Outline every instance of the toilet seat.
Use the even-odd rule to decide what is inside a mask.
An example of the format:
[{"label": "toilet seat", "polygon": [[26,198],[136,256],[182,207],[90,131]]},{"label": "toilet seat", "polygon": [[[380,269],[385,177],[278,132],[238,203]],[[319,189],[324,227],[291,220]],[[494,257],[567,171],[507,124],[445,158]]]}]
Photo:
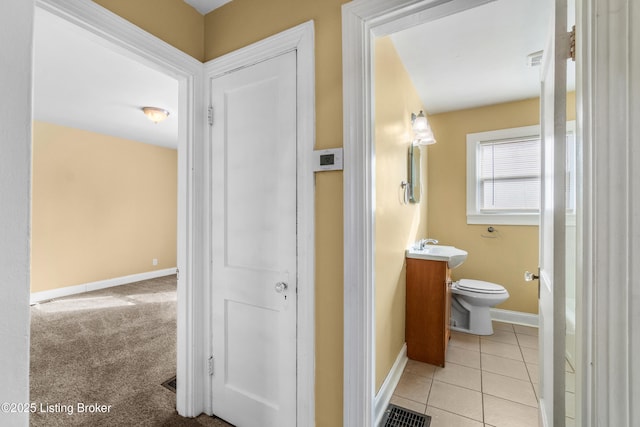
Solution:
[{"label": "toilet seat", "polygon": [[472,292],[482,294],[500,294],[506,292],[505,288],[502,286],[494,283],[477,280],[469,279],[460,279],[456,284],[457,289],[469,292]]}]

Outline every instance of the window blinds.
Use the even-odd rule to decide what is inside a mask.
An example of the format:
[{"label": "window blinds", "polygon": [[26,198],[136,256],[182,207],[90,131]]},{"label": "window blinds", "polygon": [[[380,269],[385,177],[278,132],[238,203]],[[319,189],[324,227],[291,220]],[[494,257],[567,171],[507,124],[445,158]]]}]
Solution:
[{"label": "window blinds", "polygon": [[478,192],[481,211],[489,212],[493,211],[532,212],[539,212],[540,200],[540,158],[541,152],[540,139],[536,137],[480,143],[478,156],[479,168]]}]

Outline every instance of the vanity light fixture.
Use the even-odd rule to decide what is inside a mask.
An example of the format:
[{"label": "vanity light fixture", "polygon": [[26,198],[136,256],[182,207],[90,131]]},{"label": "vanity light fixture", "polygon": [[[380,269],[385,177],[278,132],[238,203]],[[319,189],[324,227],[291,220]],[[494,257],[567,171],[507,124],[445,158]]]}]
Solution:
[{"label": "vanity light fixture", "polygon": [[428,145],[435,144],[436,142],[434,135],[423,111],[421,109],[418,115],[412,112],[411,117],[412,127],[414,134],[414,145]]},{"label": "vanity light fixture", "polygon": [[169,115],[168,111],[160,108],[154,107],[148,107],[142,107],[143,113],[152,121],[156,124],[166,119]]}]

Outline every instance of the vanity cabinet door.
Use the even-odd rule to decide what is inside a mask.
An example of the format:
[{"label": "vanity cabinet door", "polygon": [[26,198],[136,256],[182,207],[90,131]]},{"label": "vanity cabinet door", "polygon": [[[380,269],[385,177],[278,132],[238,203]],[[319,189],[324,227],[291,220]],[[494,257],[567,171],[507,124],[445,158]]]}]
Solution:
[{"label": "vanity cabinet door", "polygon": [[406,293],[406,329],[407,355],[410,359],[424,362],[444,367],[446,348],[449,336],[449,292],[449,270],[446,262],[407,258]]}]

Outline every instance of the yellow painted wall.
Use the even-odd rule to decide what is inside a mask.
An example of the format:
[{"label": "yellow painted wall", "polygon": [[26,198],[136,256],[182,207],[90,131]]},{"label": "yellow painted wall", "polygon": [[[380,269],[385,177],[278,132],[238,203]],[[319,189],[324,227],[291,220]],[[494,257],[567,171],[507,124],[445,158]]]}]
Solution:
[{"label": "yellow painted wall", "polygon": [[[341,147],[343,128],[342,117],[341,6],[348,0],[235,0],[208,14],[205,18],[205,59],[210,60],[312,19],[315,23],[316,99],[316,149]],[[343,406],[343,179],[342,172],[316,173],[316,393],[316,426],[321,427],[342,426]]]},{"label": "yellow painted wall", "polygon": [[[177,150],[147,144],[42,122],[33,122],[32,248],[31,293],[168,268],[176,267],[177,199]],[[158,266],[152,266],[152,258],[158,258]]]},{"label": "yellow painted wall", "polygon": [[[315,23],[316,97],[316,149],[342,147],[342,85],[341,6],[349,0],[234,0],[204,17],[204,27],[198,22],[201,18],[183,7],[182,0],[166,0],[171,7],[154,7],[158,2],[151,0],[125,2],[117,0],[93,0],[198,59],[210,60],[312,19]],[[342,425],[343,383],[343,188],[342,172],[330,172],[316,175],[316,424],[320,427]],[[494,124],[501,126],[502,122],[495,116],[486,117],[486,122],[474,118],[477,127],[462,122],[468,115],[461,114],[459,121],[445,115],[430,117],[438,143],[429,147],[428,200],[429,236],[439,238],[442,242],[472,249],[468,262],[455,272],[472,275],[479,278],[487,272],[485,279],[490,280],[500,253],[509,253],[501,248],[483,267],[478,255],[506,240],[511,245],[520,240],[520,232],[500,229],[508,235],[492,243],[477,243],[481,229],[466,225],[464,166],[466,133],[492,129]],[[528,246],[518,258],[526,270],[537,267],[537,227],[522,227],[521,231]],[[533,124],[520,118],[505,127]],[[518,296],[513,301],[528,301],[531,291],[524,291],[524,297]],[[204,32],[202,46],[196,34],[199,30]],[[520,278],[522,265],[515,267]],[[462,134],[456,127],[470,129]],[[511,284],[510,292],[519,294]],[[506,107],[502,113],[512,116]],[[443,177],[452,177],[449,185]],[[460,155],[452,159],[448,155]],[[517,310],[521,308],[502,306]],[[533,111],[531,106],[525,110]]]},{"label": "yellow painted wall", "polygon": [[[380,388],[391,369],[405,341],[405,307],[406,285],[405,250],[418,239],[426,237],[427,221],[427,194],[423,191],[422,203],[416,204],[404,204],[401,183],[408,180],[407,156],[412,137],[410,115],[424,108],[390,38],[386,37],[375,40],[375,124],[376,178],[375,248],[376,346],[376,391]],[[426,177],[427,147],[421,147],[423,181]]]},{"label": "yellow painted wall", "polygon": [[[467,225],[466,220],[466,134],[539,124],[539,99],[520,101],[433,115],[429,119],[438,143],[430,147],[428,175],[428,236],[438,239],[441,244],[452,245],[468,251],[468,257],[463,265],[453,270],[453,279],[470,278],[498,283],[508,290],[511,297],[497,308],[537,314],[537,282],[525,282],[523,278],[524,271],[537,271],[539,255],[539,238],[537,226],[519,226],[495,225],[496,233],[487,233],[487,225]],[[575,118],[575,95],[568,96],[568,121]],[[482,235],[496,236],[496,238],[486,238]]]},{"label": "yellow painted wall", "polygon": [[201,61],[204,59],[204,17],[192,7],[182,0],[92,0],[100,5],[184,52]]}]

